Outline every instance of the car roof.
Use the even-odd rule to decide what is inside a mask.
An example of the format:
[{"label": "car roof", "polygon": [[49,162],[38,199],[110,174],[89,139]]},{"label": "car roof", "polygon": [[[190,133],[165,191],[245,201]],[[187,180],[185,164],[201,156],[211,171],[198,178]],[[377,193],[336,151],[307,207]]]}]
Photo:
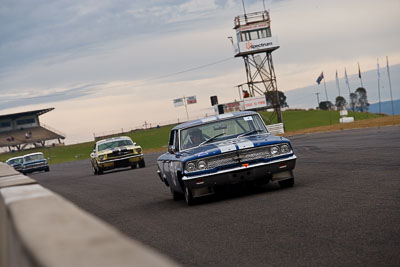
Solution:
[{"label": "car roof", "polygon": [[259,113],[252,111],[242,111],[238,112],[235,112],[210,116],[200,119],[194,120],[180,124],[174,127],[172,130],[178,130],[203,124],[208,122],[222,120],[229,118],[254,115]]},{"label": "car roof", "polygon": [[42,155],[44,154],[41,152],[34,152],[36,153],[32,153],[24,155],[23,157],[37,155],[41,154]]},{"label": "car roof", "polygon": [[106,143],[107,142],[113,141],[124,140],[129,140],[133,141],[132,140],[129,136],[120,136],[118,137],[113,137],[101,140],[96,142],[96,144]]}]

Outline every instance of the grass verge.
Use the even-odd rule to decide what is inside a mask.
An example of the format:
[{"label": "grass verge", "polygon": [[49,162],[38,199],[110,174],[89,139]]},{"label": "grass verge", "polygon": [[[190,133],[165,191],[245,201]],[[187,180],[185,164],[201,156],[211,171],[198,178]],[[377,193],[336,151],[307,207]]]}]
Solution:
[{"label": "grass verge", "polygon": [[[390,125],[400,125],[400,115],[394,116],[386,116],[375,114],[355,112],[349,112],[348,117],[354,117],[355,121],[354,123],[339,124],[339,112],[335,111],[330,111],[312,110],[308,111],[300,110],[289,110],[283,112],[283,119],[285,123],[285,134],[282,136],[287,136],[303,134],[359,128],[372,127],[378,127]],[[35,152],[43,152],[45,157],[49,159],[49,163],[53,164],[84,159],[88,159],[95,143],[95,141],[65,146],[59,146],[44,148],[38,148],[10,153],[6,153],[0,154],[0,161],[4,161],[9,158]],[[141,145],[145,153],[166,151],[170,131],[174,125],[160,127],[144,130],[138,130],[123,134],[131,137],[134,141]],[[260,112],[263,119],[268,125],[272,113],[268,112]],[[276,123],[275,120],[270,123]]]}]

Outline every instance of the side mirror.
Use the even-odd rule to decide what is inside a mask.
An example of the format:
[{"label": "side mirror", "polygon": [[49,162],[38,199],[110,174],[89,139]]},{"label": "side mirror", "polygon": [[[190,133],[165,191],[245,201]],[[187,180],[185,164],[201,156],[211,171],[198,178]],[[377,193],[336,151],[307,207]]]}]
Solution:
[{"label": "side mirror", "polygon": [[173,145],[169,145],[168,148],[168,152],[172,154],[175,154],[175,147]]}]

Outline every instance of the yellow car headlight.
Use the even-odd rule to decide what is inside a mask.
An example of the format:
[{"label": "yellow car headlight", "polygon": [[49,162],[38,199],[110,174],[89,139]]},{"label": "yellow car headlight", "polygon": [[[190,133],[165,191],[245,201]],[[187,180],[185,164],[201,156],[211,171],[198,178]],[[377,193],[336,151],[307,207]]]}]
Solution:
[{"label": "yellow car headlight", "polygon": [[136,152],[139,153],[143,152],[142,151],[142,149],[140,148],[136,148]]},{"label": "yellow car headlight", "polygon": [[106,159],[106,155],[99,155],[98,158],[101,162],[102,161]]}]

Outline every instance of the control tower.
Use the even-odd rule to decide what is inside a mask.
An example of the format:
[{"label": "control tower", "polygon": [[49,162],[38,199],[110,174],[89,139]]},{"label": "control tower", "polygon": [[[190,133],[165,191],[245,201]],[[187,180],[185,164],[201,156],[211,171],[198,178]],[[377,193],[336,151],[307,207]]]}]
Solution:
[{"label": "control tower", "polygon": [[278,92],[277,88],[276,79],[271,53],[275,50],[279,48],[276,37],[272,36],[271,32],[269,12],[265,10],[262,12],[248,13],[234,18],[234,29],[236,32],[237,43],[233,43],[235,57],[242,57],[244,61],[246,70],[247,82],[239,85],[238,86],[241,99],[244,91],[247,90],[250,96],[265,95],[267,102],[267,109],[275,109],[270,119],[270,122],[276,114],[278,123],[282,123],[282,117]]}]

